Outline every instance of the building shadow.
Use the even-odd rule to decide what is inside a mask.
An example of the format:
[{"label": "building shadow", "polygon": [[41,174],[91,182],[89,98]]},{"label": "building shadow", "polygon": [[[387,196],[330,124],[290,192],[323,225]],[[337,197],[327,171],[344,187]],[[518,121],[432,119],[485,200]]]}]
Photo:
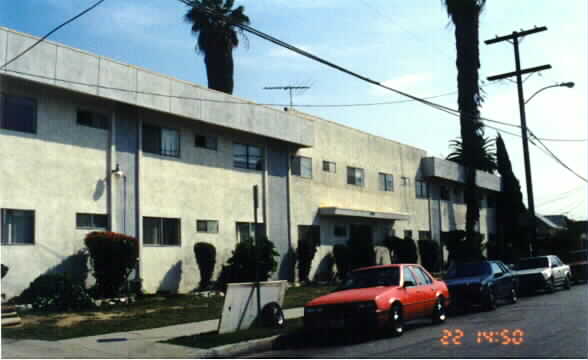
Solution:
[{"label": "building shadow", "polygon": [[179,289],[181,281],[182,275],[182,261],[178,261],[167,271],[160,283],[157,292],[173,293],[177,293]]}]

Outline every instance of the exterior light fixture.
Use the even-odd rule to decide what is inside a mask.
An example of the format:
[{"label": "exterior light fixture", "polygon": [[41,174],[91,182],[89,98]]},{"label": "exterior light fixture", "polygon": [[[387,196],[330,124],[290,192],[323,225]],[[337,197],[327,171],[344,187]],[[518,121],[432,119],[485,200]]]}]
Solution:
[{"label": "exterior light fixture", "polygon": [[121,177],[124,176],[124,172],[120,169],[118,162],[115,169],[111,171],[112,174],[117,177]]}]

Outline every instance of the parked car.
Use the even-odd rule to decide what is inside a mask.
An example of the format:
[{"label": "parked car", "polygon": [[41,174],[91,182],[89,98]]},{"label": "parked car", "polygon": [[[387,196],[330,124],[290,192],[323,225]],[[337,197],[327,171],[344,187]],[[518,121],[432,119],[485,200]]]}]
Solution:
[{"label": "parked car", "polygon": [[521,290],[527,292],[532,292],[541,289],[551,292],[555,291],[557,286],[562,286],[568,290],[571,286],[571,274],[570,267],[562,262],[557,256],[553,255],[530,257],[521,259],[516,268],[516,274],[519,280],[519,285]]},{"label": "parked car", "polygon": [[452,305],[454,309],[467,308],[473,305],[482,307],[487,310],[495,310],[498,300],[506,300],[510,303],[516,303],[518,299],[518,280],[512,271],[505,264],[500,261],[479,261],[473,262],[455,263],[451,265],[445,277],[445,281],[449,289],[452,301]]},{"label": "parked car", "polygon": [[313,299],[304,306],[304,329],[309,332],[316,332],[328,329],[351,329],[362,331],[377,328],[382,329],[389,329],[393,335],[401,335],[404,331],[404,322],[420,318],[431,318],[434,323],[443,323],[446,319],[446,309],[450,301],[448,289],[444,282],[433,278],[424,268],[417,264],[394,264],[362,268],[352,271],[344,281],[341,287],[329,294]]},{"label": "parked car", "polygon": [[573,251],[568,253],[568,258],[567,264],[569,265],[572,277],[572,281],[575,283],[588,281],[588,250],[585,249]]}]

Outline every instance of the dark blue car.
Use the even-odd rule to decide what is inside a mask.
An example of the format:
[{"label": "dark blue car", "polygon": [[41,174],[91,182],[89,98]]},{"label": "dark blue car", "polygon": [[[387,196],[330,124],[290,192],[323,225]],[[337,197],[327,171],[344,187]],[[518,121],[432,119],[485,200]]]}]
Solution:
[{"label": "dark blue car", "polygon": [[452,304],[455,310],[462,309],[467,309],[473,306],[480,306],[487,310],[495,310],[498,300],[505,300],[511,303],[516,303],[518,299],[518,280],[514,273],[504,264],[500,261],[479,261],[475,262],[454,263],[450,266],[444,280],[448,287],[450,294]]}]

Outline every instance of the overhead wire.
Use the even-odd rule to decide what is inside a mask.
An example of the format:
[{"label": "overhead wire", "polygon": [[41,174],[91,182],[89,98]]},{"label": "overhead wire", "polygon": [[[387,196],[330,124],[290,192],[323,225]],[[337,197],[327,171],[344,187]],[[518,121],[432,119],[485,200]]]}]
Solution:
[{"label": "overhead wire", "polygon": [[51,35],[63,27],[89,12],[106,0],[100,0],[95,3],[86,9],[56,27],[49,32],[27,48],[2,65],[0,67],[0,71],[6,67],[10,64],[18,59],[38,45],[46,39]]}]

